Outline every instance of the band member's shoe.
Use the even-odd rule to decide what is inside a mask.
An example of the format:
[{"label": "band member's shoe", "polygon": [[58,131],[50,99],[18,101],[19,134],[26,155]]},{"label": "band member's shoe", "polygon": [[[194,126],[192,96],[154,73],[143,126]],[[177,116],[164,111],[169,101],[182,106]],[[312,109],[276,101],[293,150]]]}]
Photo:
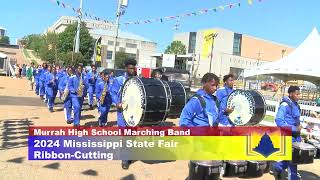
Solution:
[{"label": "band member's shoe", "polygon": [[49,110],[52,114],[53,111],[54,113],[53,108],[49,108]]},{"label": "band member's shoe", "polygon": [[67,124],[72,124],[73,123],[73,119],[71,119],[67,121]]},{"label": "band member's shoe", "polygon": [[122,169],[126,170],[129,169],[130,163],[130,161],[128,160],[122,160]]},{"label": "band member's shoe", "polygon": [[43,100],[45,98],[42,96],[40,96],[40,99]]},{"label": "band member's shoe", "polygon": [[93,105],[89,105],[89,109],[91,110],[95,109],[93,107]]}]

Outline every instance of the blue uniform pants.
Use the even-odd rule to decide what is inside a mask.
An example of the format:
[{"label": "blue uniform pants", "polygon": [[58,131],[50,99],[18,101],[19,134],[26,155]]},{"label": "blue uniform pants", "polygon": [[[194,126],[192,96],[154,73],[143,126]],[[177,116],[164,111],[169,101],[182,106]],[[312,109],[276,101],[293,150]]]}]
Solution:
[{"label": "blue uniform pants", "polygon": [[110,109],[110,106],[108,105],[104,105],[104,104],[99,107],[100,115],[98,119],[99,123],[99,125],[105,125],[107,123],[108,113]]},{"label": "blue uniform pants", "polygon": [[73,109],[74,117],[74,125],[80,125],[80,123],[81,109],[80,98],[78,97],[71,97],[72,111]]},{"label": "blue uniform pants", "polygon": [[39,80],[37,79],[35,79],[35,92],[38,96],[39,94],[39,86],[40,88]]},{"label": "blue uniform pants", "polygon": [[117,113],[117,125],[120,127],[125,127],[126,125],[125,121],[123,117],[123,113],[122,112],[118,110]]},{"label": "blue uniform pants", "polygon": [[[289,161],[281,161],[279,162],[278,162],[274,164],[274,168],[279,172],[283,172],[284,170],[288,168],[288,180],[298,180],[297,169],[297,165],[295,164],[293,164]],[[297,138],[292,137],[292,142],[301,142],[301,137],[295,137]]]},{"label": "blue uniform pants", "polygon": [[88,103],[90,106],[93,105],[94,99],[93,97],[94,93],[95,86],[90,85],[88,89]]},{"label": "blue uniform pants", "polygon": [[66,121],[70,121],[71,120],[72,106],[72,101],[71,97],[67,97],[65,101],[64,102],[64,111],[65,119]]},{"label": "blue uniform pants", "polygon": [[39,94],[40,96],[44,96],[45,94],[45,85],[44,81],[39,80]]}]

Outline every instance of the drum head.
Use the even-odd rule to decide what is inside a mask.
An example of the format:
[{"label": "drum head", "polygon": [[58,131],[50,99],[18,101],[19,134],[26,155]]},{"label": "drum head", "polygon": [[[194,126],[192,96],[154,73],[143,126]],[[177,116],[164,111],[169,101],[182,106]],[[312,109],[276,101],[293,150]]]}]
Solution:
[{"label": "drum head", "polygon": [[144,100],[145,95],[143,87],[143,84],[137,78],[133,78],[126,81],[124,86],[123,86],[121,99],[123,104],[123,116],[128,126],[135,126],[139,125],[144,113]]},{"label": "drum head", "polygon": [[236,90],[230,94],[227,103],[227,107],[230,108],[234,107],[234,111],[230,114],[229,115],[230,120],[236,125],[243,125],[248,124],[254,114],[254,100],[246,91],[240,90]]}]

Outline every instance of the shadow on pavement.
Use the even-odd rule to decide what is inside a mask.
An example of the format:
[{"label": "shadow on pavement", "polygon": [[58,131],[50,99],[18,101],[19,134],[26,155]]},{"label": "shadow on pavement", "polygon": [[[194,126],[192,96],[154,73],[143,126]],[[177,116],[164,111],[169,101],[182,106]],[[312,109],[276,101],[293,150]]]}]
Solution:
[{"label": "shadow on pavement", "polygon": [[93,115],[81,115],[80,121],[81,120],[83,120],[95,118],[95,116]]},{"label": "shadow on pavement", "polygon": [[319,180],[320,179],[320,175],[319,177],[318,175],[308,171],[301,170],[297,171],[299,172],[302,178],[302,179],[311,180]]},{"label": "shadow on pavement", "polygon": [[55,169],[59,169],[60,164],[58,163],[54,163],[50,164],[43,166],[44,168]]},{"label": "shadow on pavement", "polygon": [[28,120],[29,119],[11,119],[9,120],[0,120],[0,133],[1,131],[0,138],[3,140],[1,145],[0,146],[0,150],[18,148],[22,147],[26,147],[28,143],[28,138],[29,132],[28,130],[29,126],[33,125],[33,122]]},{"label": "shadow on pavement", "polygon": [[8,160],[7,161],[7,162],[18,163],[22,163],[25,157],[18,157],[20,158],[16,158]]},{"label": "shadow on pavement", "polygon": [[129,174],[131,175],[128,175],[124,177],[123,177],[119,180],[135,180],[136,179],[134,175],[133,174]]},{"label": "shadow on pavement", "polygon": [[98,172],[94,170],[90,169],[88,170],[87,170],[83,172],[82,173],[82,174],[92,176],[97,176],[98,174]]},{"label": "shadow on pavement", "polygon": [[95,127],[99,126],[99,125],[98,121],[92,121],[91,122],[87,122],[83,125],[85,126],[90,127]]},{"label": "shadow on pavement", "polygon": [[175,162],[175,160],[144,160],[140,162],[142,162],[148,164],[157,164],[164,163]]},{"label": "shadow on pavement", "polygon": [[35,97],[25,97],[7,96],[0,96],[0,105],[15,106],[32,106],[41,107],[46,105],[43,103],[38,103],[41,102],[39,98]]}]

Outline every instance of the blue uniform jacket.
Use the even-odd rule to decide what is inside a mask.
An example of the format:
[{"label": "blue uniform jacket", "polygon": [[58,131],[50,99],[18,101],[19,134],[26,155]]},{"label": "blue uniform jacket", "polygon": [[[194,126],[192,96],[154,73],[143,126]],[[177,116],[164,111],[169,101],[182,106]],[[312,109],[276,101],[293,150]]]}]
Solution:
[{"label": "blue uniform jacket", "polygon": [[[73,97],[78,97],[77,92],[78,89],[80,84],[80,76],[78,75],[73,75],[69,77],[68,84],[68,89],[70,93],[70,96]],[[82,97],[85,97],[86,95],[86,91],[85,78],[86,77],[82,76],[83,80],[84,89],[83,87],[83,93]]]},{"label": "blue uniform jacket", "polygon": [[234,90],[225,85],[225,86],[218,89],[216,93],[217,98],[219,102],[219,113],[218,120],[219,118],[219,123],[226,126],[228,125],[232,125],[229,120],[228,116],[225,111],[227,107],[227,103],[228,97]]},{"label": "blue uniform jacket", "polygon": [[278,127],[288,126],[291,127],[293,133],[298,131],[297,128],[300,124],[300,113],[301,113],[297,102],[293,102],[289,97],[284,97],[282,101],[283,101],[280,105],[278,109],[278,110],[275,121]]},{"label": "blue uniform jacket", "polygon": [[101,82],[103,82],[103,79],[99,76],[98,75],[95,85],[95,93],[97,90],[98,84]]},{"label": "blue uniform jacket", "polygon": [[53,73],[46,72],[46,78],[45,80],[46,88],[48,95],[53,96],[57,90],[58,86],[57,85],[57,80],[54,75]]},{"label": "blue uniform jacket", "polygon": [[45,83],[47,69],[40,69],[39,76],[39,80]]},{"label": "blue uniform jacket", "polygon": [[217,124],[218,122],[218,108],[216,107],[216,103],[213,95],[207,94],[202,88],[195,93],[203,97],[206,103],[206,106],[204,111],[198,98],[194,97],[190,99],[186,105],[184,107],[180,116],[180,120],[179,125],[182,126],[186,126],[190,127],[195,126],[210,126],[209,119],[209,117],[213,119],[211,120],[213,124]]},{"label": "blue uniform jacket", "polygon": [[95,73],[91,71],[92,72],[87,73],[86,76],[87,81],[89,86],[95,86],[98,74],[99,73]]},{"label": "blue uniform jacket", "polygon": [[[101,81],[97,84],[96,89],[96,96],[99,100],[101,96],[104,89],[105,83],[107,82]],[[112,99],[110,93],[110,89],[112,88],[108,85],[107,93],[103,103],[102,105],[105,105],[110,107],[112,103]]]},{"label": "blue uniform jacket", "polygon": [[[120,103],[120,98],[121,94],[120,93],[121,89],[124,84],[124,83],[128,77],[126,73],[125,74],[114,79],[114,81],[112,85],[111,86],[110,92],[112,100],[112,103],[116,104]],[[119,109],[117,112],[117,122],[118,126],[126,126],[126,124],[123,118],[123,114],[122,113]]]},{"label": "blue uniform jacket", "polygon": [[58,83],[58,88],[60,92],[63,92],[65,90],[69,77],[66,73],[65,75],[61,77]]}]

